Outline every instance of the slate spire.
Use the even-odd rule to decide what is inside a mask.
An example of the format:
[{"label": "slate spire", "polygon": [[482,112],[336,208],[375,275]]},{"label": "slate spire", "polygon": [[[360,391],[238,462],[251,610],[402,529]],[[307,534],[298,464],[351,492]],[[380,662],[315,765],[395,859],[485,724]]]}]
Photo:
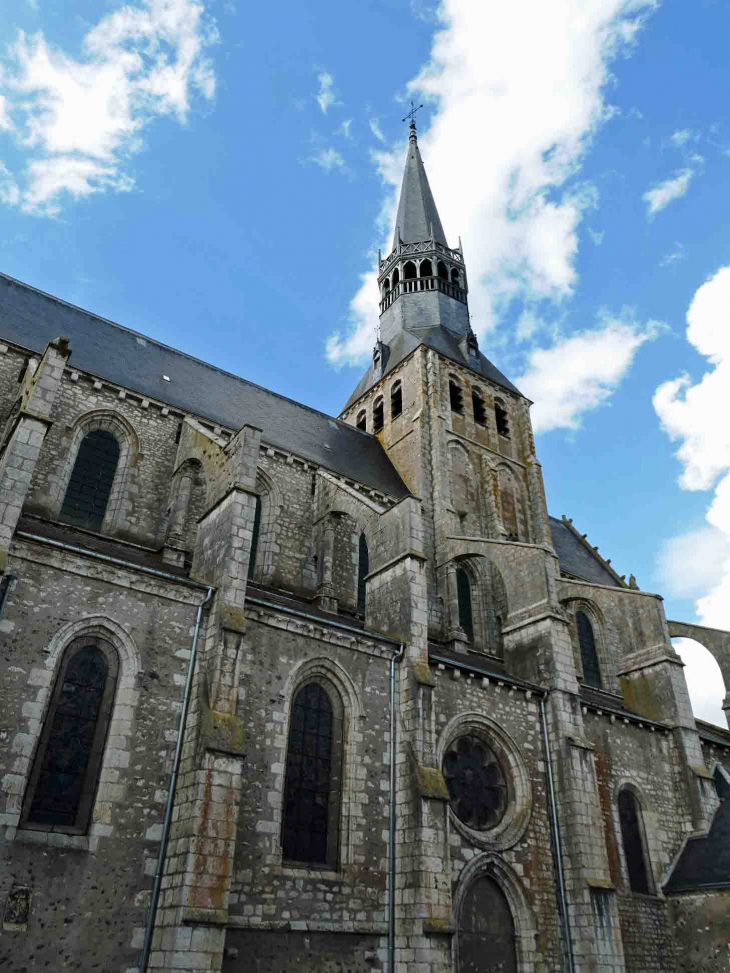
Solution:
[{"label": "slate spire", "polygon": [[407,243],[421,242],[433,239],[447,247],[445,235],[430,188],[418,146],[415,122],[411,120],[408,151],[401,191],[393,243],[394,250],[400,242]]}]

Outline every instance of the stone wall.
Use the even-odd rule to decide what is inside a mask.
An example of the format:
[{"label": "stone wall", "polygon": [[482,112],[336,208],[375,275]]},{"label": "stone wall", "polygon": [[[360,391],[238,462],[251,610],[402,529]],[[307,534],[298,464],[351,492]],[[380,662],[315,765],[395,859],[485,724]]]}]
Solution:
[{"label": "stone wall", "polygon": [[730,890],[713,890],[672,897],[669,901],[674,938],[677,973],[725,973],[730,962]]}]

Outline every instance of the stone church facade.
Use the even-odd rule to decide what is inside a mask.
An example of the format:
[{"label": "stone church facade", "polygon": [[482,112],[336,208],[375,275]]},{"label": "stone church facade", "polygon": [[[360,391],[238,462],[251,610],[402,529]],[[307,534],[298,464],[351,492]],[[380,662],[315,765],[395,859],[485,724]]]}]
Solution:
[{"label": "stone church facade", "polygon": [[380,330],[371,365],[337,420],[0,275],[0,847],[0,967],[10,973],[50,970],[351,973],[635,973],[727,970],[730,954],[730,731],[695,720],[672,636],[695,637],[714,654],[730,688],[730,634],[666,620],[661,597],[622,579],[568,519],[549,517],[530,421],[529,402],[482,353],[469,324],[467,268],[462,248],[448,247],[412,127],[393,247],[379,262]]}]

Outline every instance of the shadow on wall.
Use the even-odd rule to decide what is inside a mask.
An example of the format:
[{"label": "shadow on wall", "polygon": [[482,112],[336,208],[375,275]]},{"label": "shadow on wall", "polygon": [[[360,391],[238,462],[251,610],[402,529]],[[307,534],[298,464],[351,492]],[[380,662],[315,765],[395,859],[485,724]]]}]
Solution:
[{"label": "shadow on wall", "polygon": [[685,664],[685,671],[694,717],[727,729],[726,718],[721,707],[725,694],[724,681],[718,664],[710,652],[700,643],[690,638],[672,638],[672,644]]}]

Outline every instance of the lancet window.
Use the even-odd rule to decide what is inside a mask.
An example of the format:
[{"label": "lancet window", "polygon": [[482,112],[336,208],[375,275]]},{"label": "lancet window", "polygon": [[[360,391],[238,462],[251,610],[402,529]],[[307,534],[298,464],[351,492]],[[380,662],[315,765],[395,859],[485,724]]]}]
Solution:
[{"label": "lancet window", "polygon": [[471,580],[465,569],[457,568],[456,573],[459,625],[465,633],[469,641],[473,643],[474,635],[473,605]]},{"label": "lancet window", "polygon": [[248,578],[253,579],[255,574],[257,557],[261,531],[262,509],[262,501],[260,496],[256,496],[254,522],[253,527],[248,572]]},{"label": "lancet window", "polygon": [[649,875],[645,845],[645,839],[641,807],[636,795],[630,790],[624,787],[619,794],[618,801],[619,816],[623,846],[630,887],[632,891],[644,894],[651,894]]},{"label": "lancet window", "polygon": [[576,614],[576,624],[580,649],[584,683],[595,688],[602,688],[602,681],[593,627],[587,614],[579,610]]},{"label": "lancet window", "polygon": [[357,609],[359,614],[364,618],[366,609],[366,579],[369,572],[369,551],[366,537],[363,531],[360,536],[359,540],[358,563]]},{"label": "lancet window", "polygon": [[119,460],[120,448],[116,439],[108,430],[98,429],[87,434],[81,442],[70,478],[60,513],[60,520],[95,531],[100,531],[104,520]]},{"label": "lancet window", "polygon": [[399,381],[392,386],[390,394],[391,400],[391,418],[394,419],[401,415],[402,411],[402,389],[401,382]]}]

